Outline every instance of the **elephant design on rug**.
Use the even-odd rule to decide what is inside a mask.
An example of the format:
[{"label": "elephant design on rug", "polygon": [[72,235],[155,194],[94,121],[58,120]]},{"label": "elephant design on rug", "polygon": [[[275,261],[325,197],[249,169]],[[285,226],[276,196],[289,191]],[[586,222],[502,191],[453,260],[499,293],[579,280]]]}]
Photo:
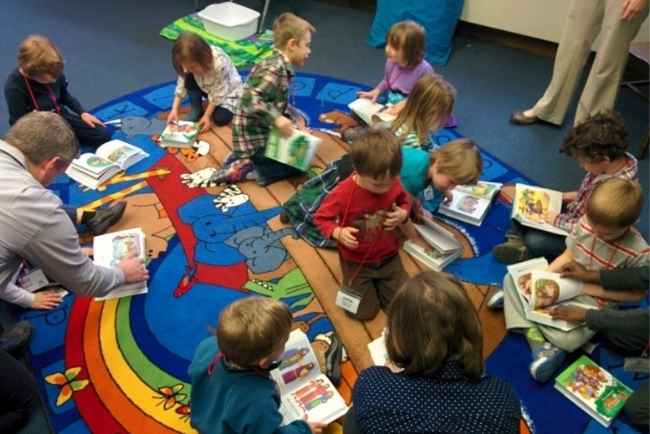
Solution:
[{"label": "elephant design on rug", "polygon": [[288,258],[288,253],[280,241],[283,237],[291,235],[295,238],[297,234],[293,228],[284,228],[274,232],[270,228],[262,226],[255,226],[239,231],[231,237],[225,240],[225,244],[238,250],[240,254],[246,257],[246,263],[251,272],[258,274],[269,272],[278,268]]}]

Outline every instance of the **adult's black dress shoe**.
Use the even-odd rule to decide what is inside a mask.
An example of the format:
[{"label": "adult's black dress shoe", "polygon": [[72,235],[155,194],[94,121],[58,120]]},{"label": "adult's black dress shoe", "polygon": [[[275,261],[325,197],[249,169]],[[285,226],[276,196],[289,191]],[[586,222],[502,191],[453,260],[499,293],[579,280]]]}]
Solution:
[{"label": "adult's black dress shoe", "polygon": [[510,121],[514,124],[521,125],[528,125],[536,123],[539,121],[539,118],[535,116],[529,116],[525,115],[524,111],[516,111],[512,113]]},{"label": "adult's black dress shoe", "polygon": [[126,202],[119,202],[109,208],[96,210],[94,215],[89,220],[86,224],[89,230],[96,236],[105,233],[108,229],[119,221],[125,210],[126,206]]}]

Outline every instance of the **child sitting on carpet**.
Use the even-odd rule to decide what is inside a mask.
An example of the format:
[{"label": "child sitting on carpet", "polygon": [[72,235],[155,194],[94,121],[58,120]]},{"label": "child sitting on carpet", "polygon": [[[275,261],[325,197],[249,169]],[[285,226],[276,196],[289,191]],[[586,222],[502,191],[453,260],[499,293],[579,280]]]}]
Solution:
[{"label": "child sitting on carpet", "polygon": [[68,83],[64,74],[64,60],[56,46],[46,37],[38,35],[30,35],[20,43],[17,59],[18,67],[8,76],[4,89],[5,96],[9,113],[9,124],[13,125],[19,118],[32,111],[53,111],[62,116],[69,124],[81,145],[97,147],[111,139],[111,135],[107,128],[97,117],[86,111],[78,100],[68,92]]},{"label": "child sitting on carpet", "polygon": [[315,216],[315,222],[325,237],[335,239],[338,243],[344,286],[337,298],[348,315],[359,320],[370,320],[376,316],[380,308],[385,309],[405,279],[406,274],[399,256],[400,238],[395,229],[407,219],[411,207],[409,195],[402,187],[399,178],[402,160],[400,147],[391,133],[382,130],[370,131],[352,144],[350,154],[355,172],[327,195]]},{"label": "child sitting on carpet", "polygon": [[[585,208],[591,194],[598,185],[610,178],[635,179],[637,175],[637,159],[626,151],[628,147],[627,132],[622,119],[612,111],[591,116],[571,130],[561,147],[561,151],[573,157],[587,173],[577,191],[563,193],[563,201],[566,205],[564,211],[557,215],[548,214],[545,218],[548,223],[570,232],[572,228],[585,212]],[[495,247],[492,252],[498,261],[507,264],[513,264],[534,257],[544,256],[551,261],[562,252],[565,244],[565,236],[553,234],[524,226],[513,220],[510,229],[506,235],[507,241]]]},{"label": "child sitting on carpet", "polygon": [[[456,91],[451,85],[439,75],[434,73],[428,73],[418,79],[412,91],[405,100],[405,104],[395,120],[390,123],[380,123],[373,127],[388,128],[396,135],[403,146],[419,147],[425,149],[430,149],[435,146],[431,141],[431,134],[442,127],[451,114],[455,100]],[[363,126],[354,128],[348,128],[343,132],[343,136],[346,141],[351,142],[357,137],[363,134],[369,127]]]},{"label": "child sitting on carpet", "polygon": [[[412,92],[417,81],[424,75],[433,73],[433,68],[424,58],[426,51],[426,31],[422,26],[414,21],[409,20],[395,23],[387,34],[385,50],[386,58],[384,79],[372,90],[358,92],[358,96],[375,101],[385,94],[385,98],[381,98],[381,101],[392,106],[387,109],[387,113],[397,115],[404,108],[406,97]],[[443,122],[447,122],[449,127],[456,126],[451,114]]]},{"label": "child sitting on carpet", "polygon": [[199,344],[188,371],[191,378],[191,425],[201,433],[275,434],[322,433],[323,424],[296,421],[281,427],[282,416],[278,410],[280,401],[275,382],[270,378],[270,372],[283,352],[291,330],[292,317],[287,305],[270,298],[248,297],[231,303],[221,312],[215,336],[206,338]]},{"label": "child sitting on carpet", "polygon": [[[191,110],[186,120],[199,123],[200,132],[207,131],[213,123],[218,126],[227,125],[232,119],[235,108],[238,103],[242,93],[242,83],[239,74],[227,55],[218,47],[208,45],[201,37],[193,33],[185,32],[180,35],[172,49],[172,64],[178,75],[173,105],[166,122],[179,121],[179,109],[183,98],[189,94]],[[203,96],[207,96],[207,107],[203,108]]]},{"label": "child sitting on carpet", "polygon": [[[430,185],[435,196],[429,203],[435,209],[454,186],[472,184],[477,181],[482,170],[482,160],[478,149],[470,139],[457,139],[430,153],[421,149],[404,146],[401,147],[402,163],[400,178],[403,188],[416,199]],[[314,216],[327,193],[354,171],[350,155],[348,154],[331,163],[319,176],[309,179],[283,206],[282,221],[293,225],[298,234],[315,247],[336,247],[335,241],[323,236],[314,222]],[[421,209],[416,202],[417,210]],[[409,237],[415,235],[409,232]]]},{"label": "child sitting on carpet", "polygon": [[[549,271],[560,272],[565,266],[573,261],[589,270],[629,268],[646,266],[650,265],[650,249],[644,238],[632,227],[639,217],[643,204],[643,195],[640,185],[635,181],[614,178],[601,183],[592,193],[587,203],[586,215],[581,218],[574,227],[566,242],[567,247],[563,254],[550,264]],[[567,353],[574,351],[586,343],[594,336],[596,332],[584,326],[568,331],[534,324],[526,319],[524,309],[512,279],[508,274],[504,279],[505,316],[507,329],[524,330],[533,354],[533,360],[529,368],[531,376],[539,382],[548,381],[561,365]],[[646,291],[608,291],[598,284],[584,284],[582,294],[575,300],[587,305],[598,306],[597,298],[619,301],[642,299]]]},{"label": "child sitting on carpet", "polygon": [[284,13],[275,20],[273,27],[274,50],[272,56],[261,61],[254,66],[244,86],[243,94],[235,110],[232,125],[232,140],[233,152],[224,163],[223,168],[215,173],[212,178],[212,183],[235,183],[243,180],[255,168],[258,184],[265,185],[301,173],[298,169],[275,161],[265,157],[264,152],[271,128],[276,127],[284,137],[289,137],[292,133],[294,126],[289,114],[292,110],[289,101],[291,81],[294,75],[294,66],[303,66],[309,55],[312,34],[316,30],[309,22],[291,13]]}]

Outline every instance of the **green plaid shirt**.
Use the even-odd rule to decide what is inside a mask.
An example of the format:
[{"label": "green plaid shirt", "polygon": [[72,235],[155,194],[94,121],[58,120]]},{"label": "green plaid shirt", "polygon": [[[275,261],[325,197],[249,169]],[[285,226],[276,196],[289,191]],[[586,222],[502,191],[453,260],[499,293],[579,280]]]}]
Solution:
[{"label": "green plaid shirt", "polygon": [[272,56],[256,64],[251,71],[244,86],[243,93],[234,114],[232,125],[232,141],[234,154],[239,158],[247,158],[265,148],[269,132],[273,126],[276,118],[287,112],[289,101],[289,90],[294,71],[292,66],[278,50],[274,48]]}]

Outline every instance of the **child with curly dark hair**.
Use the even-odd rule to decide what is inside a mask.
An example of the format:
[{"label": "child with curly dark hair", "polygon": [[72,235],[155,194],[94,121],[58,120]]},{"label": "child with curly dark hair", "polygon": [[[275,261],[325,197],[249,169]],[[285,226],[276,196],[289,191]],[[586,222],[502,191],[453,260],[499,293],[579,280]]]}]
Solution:
[{"label": "child with curly dark hair", "polygon": [[[634,181],[637,176],[637,159],[627,152],[628,144],[628,133],[620,116],[613,112],[604,112],[589,117],[582,123],[571,130],[561,146],[561,151],[573,157],[583,169],[587,172],[578,190],[563,193],[564,206],[562,213],[545,215],[545,221],[570,233],[575,223],[585,214],[588,200],[595,188],[611,177]],[[496,246],[492,252],[498,261],[508,264],[516,263],[531,257],[545,256],[550,262],[565,249],[565,237],[534,229],[525,227],[513,221],[511,228],[506,235],[507,241]]]}]

